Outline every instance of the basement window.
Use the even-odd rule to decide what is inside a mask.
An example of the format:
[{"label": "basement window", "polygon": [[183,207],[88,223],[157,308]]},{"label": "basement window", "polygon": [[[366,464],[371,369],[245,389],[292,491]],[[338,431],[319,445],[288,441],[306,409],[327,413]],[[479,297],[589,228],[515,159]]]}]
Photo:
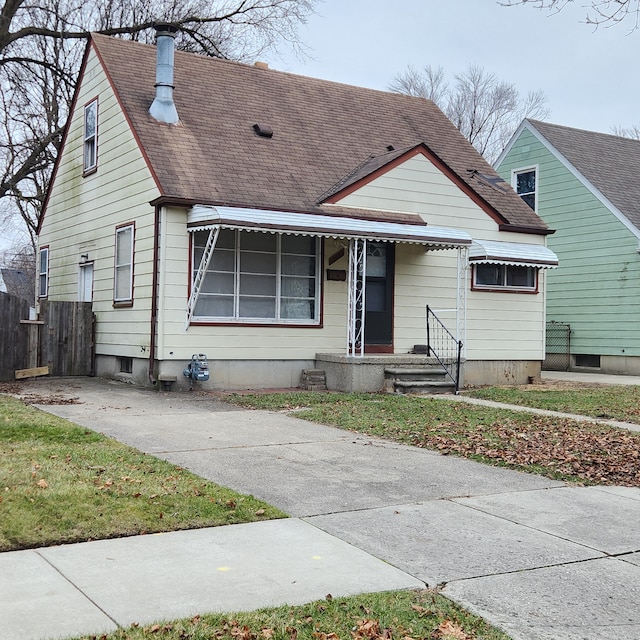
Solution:
[{"label": "basement window", "polygon": [[132,374],[133,368],[133,357],[118,357],[117,360],[119,373],[128,374]]},{"label": "basement window", "polygon": [[590,354],[575,354],[575,367],[596,368],[600,368],[601,364],[600,355]]}]

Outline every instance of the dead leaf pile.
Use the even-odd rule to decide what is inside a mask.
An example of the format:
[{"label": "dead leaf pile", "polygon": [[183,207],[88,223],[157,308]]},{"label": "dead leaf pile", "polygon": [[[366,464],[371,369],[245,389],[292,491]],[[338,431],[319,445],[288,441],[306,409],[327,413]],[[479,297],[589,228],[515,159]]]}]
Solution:
[{"label": "dead leaf pile", "polygon": [[58,394],[54,394],[45,396],[31,393],[33,394],[20,395],[20,398],[25,404],[30,405],[69,405],[82,404],[78,397],[69,397]]},{"label": "dead leaf pile", "polygon": [[440,424],[412,434],[414,444],[419,447],[434,448],[445,454],[451,453],[468,457],[477,456],[521,467],[546,467],[557,473],[569,475],[590,484],[640,486],[640,434],[620,429],[611,429],[591,423],[579,423],[566,419],[549,419],[543,416],[528,416],[528,421],[520,423],[513,421],[478,425],[474,427],[450,422]]}]

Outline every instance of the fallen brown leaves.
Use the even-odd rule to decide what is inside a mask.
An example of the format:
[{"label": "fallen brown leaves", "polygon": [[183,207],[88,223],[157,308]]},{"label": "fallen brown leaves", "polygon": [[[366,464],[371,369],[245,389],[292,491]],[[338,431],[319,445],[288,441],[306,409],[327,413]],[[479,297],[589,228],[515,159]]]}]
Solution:
[{"label": "fallen brown leaves", "polygon": [[614,429],[592,423],[577,423],[568,419],[550,418],[528,414],[526,421],[505,421],[471,427],[450,422],[431,427],[420,433],[413,432],[413,442],[416,446],[436,449],[445,454],[451,453],[471,457],[475,456],[533,470],[537,467],[545,467],[554,473],[571,476],[590,484],[640,486],[640,434],[620,429]]}]

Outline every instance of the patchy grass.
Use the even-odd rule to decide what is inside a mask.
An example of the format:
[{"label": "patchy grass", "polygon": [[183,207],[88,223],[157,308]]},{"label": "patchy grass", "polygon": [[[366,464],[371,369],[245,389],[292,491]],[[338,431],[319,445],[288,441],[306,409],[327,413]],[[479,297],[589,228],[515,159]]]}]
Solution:
[{"label": "patchy grass", "polygon": [[468,390],[463,393],[472,397],[512,404],[533,407],[580,415],[640,424],[640,386],[630,385],[619,385],[613,386],[593,385],[588,387],[570,388],[549,384],[545,385],[532,385],[513,387],[486,387]]},{"label": "patchy grass", "polygon": [[[411,640],[418,638],[437,640],[509,640],[508,636],[467,612],[432,590],[398,591],[364,595],[347,598],[328,598],[303,606],[286,606],[247,613],[205,615],[178,621],[142,626],[135,626],[100,636],[100,640],[137,640],[153,638],[159,640],[203,639],[235,640]],[[95,636],[85,636],[83,640],[93,640]]]},{"label": "patchy grass", "polygon": [[258,500],[216,485],[171,464],[140,452],[101,435],[31,407],[16,399],[0,395],[0,551],[4,551],[105,538],[221,525],[285,517],[282,512]]},{"label": "patchy grass", "polygon": [[568,419],[549,417],[452,401],[444,398],[379,394],[302,393],[231,395],[226,399],[242,406],[262,409],[294,411],[297,417],[415,446],[437,450],[444,454],[456,454],[479,461],[543,475],[555,479],[586,484],[640,486],[640,434],[593,423],[581,423]]}]

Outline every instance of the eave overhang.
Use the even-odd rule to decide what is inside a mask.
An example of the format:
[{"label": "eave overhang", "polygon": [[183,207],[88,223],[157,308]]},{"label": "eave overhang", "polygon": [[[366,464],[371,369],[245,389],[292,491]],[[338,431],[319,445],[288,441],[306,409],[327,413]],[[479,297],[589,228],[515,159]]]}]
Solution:
[{"label": "eave overhang", "polygon": [[464,231],[427,225],[408,224],[377,221],[337,216],[329,216],[306,213],[220,206],[195,205],[187,213],[187,227],[190,232],[209,229],[216,226],[223,228],[334,238],[339,239],[361,239],[396,243],[419,244],[434,249],[445,249],[471,246],[472,237]]},{"label": "eave overhang", "polygon": [[559,263],[558,258],[554,252],[542,245],[514,243],[498,241],[474,240],[469,250],[469,263],[485,263],[502,264],[518,266],[530,266],[540,268],[556,268]]}]

